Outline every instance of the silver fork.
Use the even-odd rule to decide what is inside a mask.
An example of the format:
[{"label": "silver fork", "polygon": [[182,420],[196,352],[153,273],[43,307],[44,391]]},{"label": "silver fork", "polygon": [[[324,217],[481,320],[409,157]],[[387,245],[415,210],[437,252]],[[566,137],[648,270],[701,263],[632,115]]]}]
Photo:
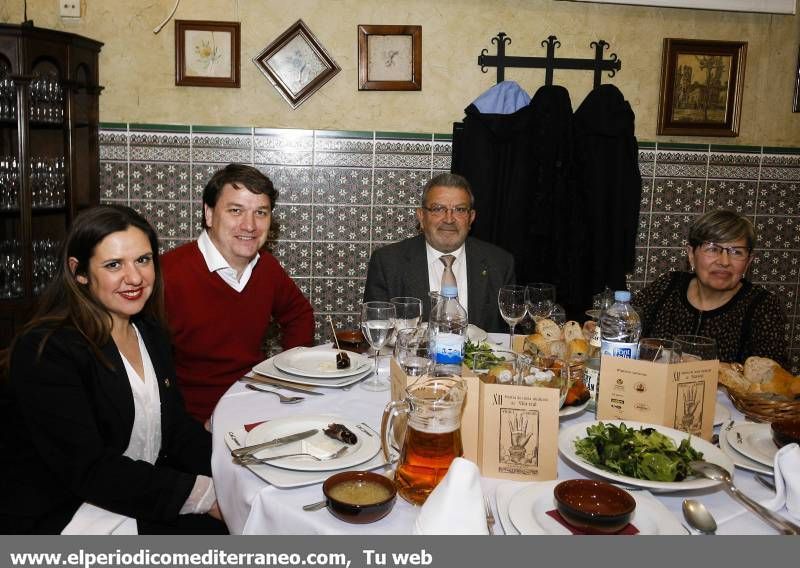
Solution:
[{"label": "silver fork", "polygon": [[299,456],[308,456],[319,462],[328,461],[340,457],[348,450],[348,446],[344,446],[335,452],[326,456],[319,456],[306,452],[298,452],[265,457],[263,458],[256,458],[251,456],[247,456],[233,460],[238,464],[245,465],[263,463],[283,458]]},{"label": "silver fork", "polygon": [[496,521],[493,514],[489,498],[486,496],[484,496],[484,502],[486,519],[486,523],[489,535],[494,535],[494,531],[493,527]]},{"label": "silver fork", "polygon": [[245,385],[248,389],[264,393],[272,394],[279,397],[281,404],[296,404],[306,399],[304,397],[294,396],[286,396],[280,393],[273,390],[261,388],[249,383]]}]

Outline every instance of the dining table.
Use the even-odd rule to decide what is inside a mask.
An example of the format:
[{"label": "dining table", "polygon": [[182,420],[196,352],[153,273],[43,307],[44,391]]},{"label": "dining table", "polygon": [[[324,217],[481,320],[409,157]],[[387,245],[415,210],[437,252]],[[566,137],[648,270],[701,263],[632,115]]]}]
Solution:
[{"label": "dining table", "polygon": [[[295,416],[326,415],[364,425],[358,435],[378,437],[383,409],[390,400],[390,390],[374,391],[363,389],[358,383],[342,388],[314,388],[321,396],[285,391],[281,393],[305,397],[297,404],[282,404],[276,396],[249,389],[240,381],[232,385],[217,404],[212,419],[213,443],[212,467],[214,484],[219,505],[231,534],[382,534],[411,534],[420,508],[399,498],[388,516],[370,524],[350,524],[335,517],[325,508],[309,512],[302,506],[323,500],[322,478],[335,472],[320,472],[316,482],[273,485],[248,468],[233,462],[230,448],[244,444],[245,426]],[[700,501],[711,511],[717,522],[717,533],[730,535],[777,534],[775,530],[728,495],[719,484],[711,488],[652,494],[684,528],[687,535],[695,533],[687,528],[682,512],[682,502],[688,498]],[[492,505],[497,522],[494,527],[494,534],[505,534],[504,526],[511,527],[507,517],[508,497],[531,483],[481,477],[481,486]],[[752,472],[737,467],[733,473],[734,482],[740,490],[760,503],[774,497],[774,492],[759,484]],[[567,461],[560,454],[557,469],[558,480],[596,477]],[[561,419],[560,428],[595,421],[594,412],[587,410]],[[728,420],[743,421],[744,417],[732,404],[724,392],[718,390],[717,401],[731,415]],[[367,465],[382,474],[392,470],[380,454]],[[487,339],[494,346],[508,345],[508,334],[490,333]],[[388,356],[380,359],[380,372],[388,378]],[[320,345],[314,349],[331,349],[330,345]],[[363,469],[363,465],[349,469]]]}]

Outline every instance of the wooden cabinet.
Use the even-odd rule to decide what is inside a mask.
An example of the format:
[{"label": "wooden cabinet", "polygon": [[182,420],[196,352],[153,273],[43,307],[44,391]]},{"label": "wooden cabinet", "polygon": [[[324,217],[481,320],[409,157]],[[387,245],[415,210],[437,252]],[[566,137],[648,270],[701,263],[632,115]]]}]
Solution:
[{"label": "wooden cabinet", "polygon": [[14,334],[29,318],[36,305],[36,299],[54,273],[59,248],[73,217],[82,209],[99,203],[99,175],[98,106],[101,89],[98,79],[98,58],[102,43],[73,34],[21,25],[0,24],[0,350],[8,345]]}]

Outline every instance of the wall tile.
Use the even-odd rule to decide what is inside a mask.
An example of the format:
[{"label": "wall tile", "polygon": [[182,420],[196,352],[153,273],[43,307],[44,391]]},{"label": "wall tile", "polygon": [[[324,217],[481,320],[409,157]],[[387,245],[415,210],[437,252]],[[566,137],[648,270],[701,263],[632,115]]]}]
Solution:
[{"label": "wall tile", "polygon": [[706,191],[705,210],[724,209],[732,210],[744,215],[751,216],[756,212],[756,198],[758,191],[757,181],[749,180],[715,180],[709,179]]},{"label": "wall tile", "polygon": [[374,207],[372,210],[372,218],[371,222],[372,230],[372,240],[392,242],[413,236],[417,234],[417,229],[416,208],[408,207]]},{"label": "wall tile", "polygon": [[667,214],[657,215],[653,214],[651,222],[649,247],[666,247],[684,244],[689,227],[700,214],[665,213]]},{"label": "wall tile", "polygon": [[101,200],[117,200],[121,199],[125,200],[129,199],[128,177],[128,162],[122,162],[101,161],[100,165],[99,180],[99,185]]},{"label": "wall tile", "polygon": [[656,157],[655,177],[667,177],[700,178],[705,179],[708,169],[708,154],[705,152],[687,152],[674,150],[668,150],[664,151],[658,150]]},{"label": "wall tile", "polygon": [[751,264],[750,273],[753,281],[759,283],[769,282],[776,283],[782,283],[797,282],[798,278],[798,262],[800,262],[800,251],[772,250],[757,249],[754,259]]},{"label": "wall tile", "polygon": [[369,241],[369,233],[370,208],[366,206],[329,206],[313,205],[313,238],[317,241],[327,241],[336,240],[343,241],[348,240]]},{"label": "wall tile", "polygon": [[314,173],[313,168],[301,166],[265,165],[256,165],[257,169],[269,177],[278,192],[277,207],[289,204],[310,204],[312,200],[313,177]]},{"label": "wall tile", "polygon": [[280,240],[278,241],[270,241],[267,245],[272,254],[280,263],[284,269],[292,278],[303,277],[310,277],[312,265],[312,244],[310,241]]},{"label": "wall tile", "polygon": [[800,215],[800,185],[799,181],[791,182],[762,181],[759,185],[758,196],[758,212],[771,215]]},{"label": "wall tile", "polygon": [[312,206],[307,204],[291,204],[279,205],[273,212],[273,219],[270,231],[272,239],[287,240],[293,241],[300,240],[312,240],[313,228]]},{"label": "wall tile", "polygon": [[758,247],[774,249],[800,249],[800,224],[798,219],[793,217],[780,217],[776,216],[772,217],[757,215],[755,218],[755,225]]},{"label": "wall tile", "polygon": [[684,248],[668,247],[661,247],[655,248],[651,247],[648,251],[647,270],[647,283],[651,282],[664,273],[675,270],[683,270],[687,268],[686,259],[686,254]]},{"label": "wall tile", "polygon": [[404,169],[376,169],[374,175],[374,203],[384,205],[403,205],[415,207],[419,205],[423,187],[431,178],[429,170],[423,171]]},{"label": "wall tile", "polygon": [[167,201],[136,201],[132,200],[130,205],[144,216],[153,226],[160,235],[168,239],[192,239],[191,204],[187,202]]},{"label": "wall tile", "polygon": [[369,205],[371,200],[373,173],[370,169],[356,168],[317,167],[314,172],[313,181],[313,199],[316,204],[334,204]]},{"label": "wall tile", "polygon": [[358,313],[363,299],[364,279],[342,278],[335,278],[320,279],[314,278],[314,304],[315,312],[324,313]]},{"label": "wall tile", "polygon": [[652,212],[667,212],[671,213],[680,212],[689,213],[702,212],[705,193],[705,180],[678,177],[666,178],[656,177],[654,181],[652,208]]},{"label": "wall tile", "polygon": [[143,162],[130,162],[130,200],[144,201],[151,200],[188,201],[191,197],[190,190],[190,167],[189,163]]},{"label": "wall tile", "polygon": [[356,242],[315,242],[313,250],[313,262],[312,273],[314,277],[344,277],[348,279],[362,278],[366,275],[369,256],[369,244]]}]

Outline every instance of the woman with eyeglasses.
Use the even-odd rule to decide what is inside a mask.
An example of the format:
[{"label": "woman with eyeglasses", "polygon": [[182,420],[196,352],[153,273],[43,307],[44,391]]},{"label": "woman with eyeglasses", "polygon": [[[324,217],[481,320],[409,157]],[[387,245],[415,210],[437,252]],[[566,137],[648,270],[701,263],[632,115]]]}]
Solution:
[{"label": "woman with eyeglasses", "polygon": [[660,337],[669,338],[683,334],[700,335],[716,339],[719,359],[728,362],[743,362],[749,356],[770,357],[785,366],[787,359],[787,345],[785,337],[785,312],[776,296],[761,286],[752,284],[745,276],[752,261],[756,234],[749,220],[733,211],[719,210],[705,213],[690,226],[686,248],[689,272],[679,271],[663,274],[635,295],[633,303],[643,320],[643,337]]}]

